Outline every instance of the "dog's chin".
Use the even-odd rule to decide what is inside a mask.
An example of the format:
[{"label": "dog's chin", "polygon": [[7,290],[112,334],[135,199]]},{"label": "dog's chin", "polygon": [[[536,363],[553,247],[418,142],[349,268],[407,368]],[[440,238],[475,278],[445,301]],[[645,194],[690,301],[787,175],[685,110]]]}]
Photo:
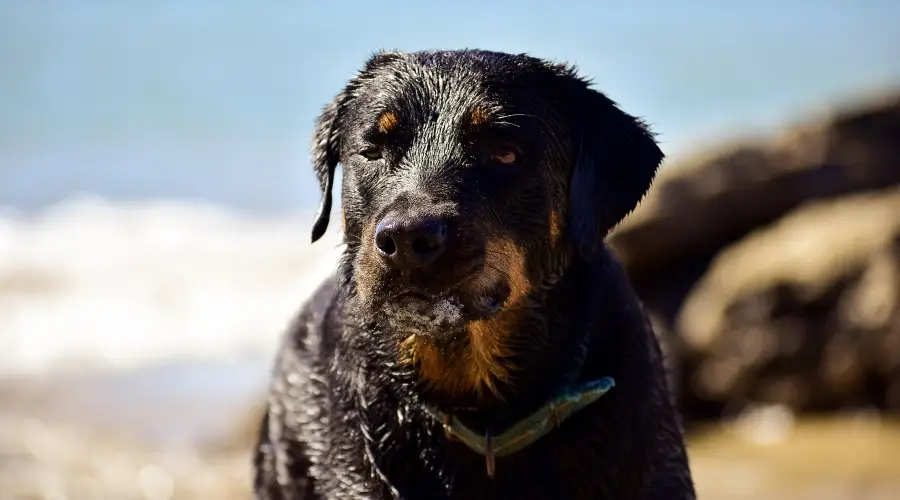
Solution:
[{"label": "dog's chin", "polygon": [[500,311],[509,294],[509,286],[497,284],[484,290],[474,291],[455,290],[439,295],[431,295],[414,291],[402,293],[387,299],[381,304],[379,314],[392,334],[404,338],[414,335],[437,345],[446,343],[465,330],[466,325],[473,321],[489,319]]}]

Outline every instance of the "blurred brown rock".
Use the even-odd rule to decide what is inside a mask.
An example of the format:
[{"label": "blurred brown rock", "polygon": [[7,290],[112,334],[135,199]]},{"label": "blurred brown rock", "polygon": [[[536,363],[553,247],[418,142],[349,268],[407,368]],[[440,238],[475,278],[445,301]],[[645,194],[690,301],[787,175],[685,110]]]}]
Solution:
[{"label": "blurred brown rock", "polygon": [[780,403],[799,410],[822,411],[851,406],[866,406],[900,410],[900,187],[886,192],[854,196],[832,202],[818,202],[799,208],[770,227],[759,230],[721,251],[685,301],[675,321],[681,346],[682,368],[688,371],[681,385],[690,390],[685,402],[741,405],[747,402]]},{"label": "blurred brown rock", "polygon": [[808,200],[834,197],[859,191],[877,189],[900,182],[900,92],[835,112],[833,116],[795,126],[772,140],[736,145],[728,149],[683,164],[665,168],[660,174],[650,194],[636,211],[617,228],[609,241],[636,280],[648,279],[684,261],[711,254],[754,229],[772,222]]},{"label": "blurred brown rock", "polygon": [[900,92],[875,100],[846,107],[825,118],[799,125],[768,141],[734,145],[731,149],[664,170],[645,203],[610,236],[610,244],[622,260],[662,334],[677,371],[675,375],[687,419],[713,418],[756,402],[783,403],[794,409],[812,411],[864,406],[900,410],[900,186],[900,142]]}]

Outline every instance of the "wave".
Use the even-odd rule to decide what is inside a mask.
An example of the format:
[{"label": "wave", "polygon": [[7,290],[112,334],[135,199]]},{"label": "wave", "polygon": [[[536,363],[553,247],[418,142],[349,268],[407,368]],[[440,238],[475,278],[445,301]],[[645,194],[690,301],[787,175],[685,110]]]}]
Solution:
[{"label": "wave", "polygon": [[52,206],[31,216],[10,209],[0,210],[0,376],[30,376],[65,370],[132,368],[174,359],[232,359],[249,355],[271,355],[283,330],[301,302],[334,269],[340,250],[338,233],[333,231],[315,245],[309,244],[309,217],[251,215],[213,205],[168,200],[120,203],[92,197],[81,197]]}]

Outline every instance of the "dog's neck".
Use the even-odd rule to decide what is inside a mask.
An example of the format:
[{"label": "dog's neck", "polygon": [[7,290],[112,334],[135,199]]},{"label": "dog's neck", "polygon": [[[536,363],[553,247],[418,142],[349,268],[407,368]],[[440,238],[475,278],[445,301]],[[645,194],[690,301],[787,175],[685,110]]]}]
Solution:
[{"label": "dog's neck", "polygon": [[541,296],[532,298],[535,305],[521,321],[522,330],[516,334],[546,339],[545,343],[533,343],[534,347],[517,352],[510,362],[519,368],[508,383],[499,385],[499,394],[486,400],[475,398],[466,405],[451,398],[443,399],[440,394],[423,392],[424,404],[431,414],[445,425],[444,429],[476,450],[482,453],[491,435],[499,441],[509,440],[520,445],[551,430],[561,408],[577,411],[593,402],[613,386],[614,380],[600,369],[584,370],[594,337],[596,307],[571,301],[571,297],[596,297],[597,294],[584,292],[601,285],[595,268],[607,262],[591,264],[584,261],[574,261],[565,274],[550,288],[542,291]]},{"label": "dog's neck", "polygon": [[569,389],[549,401],[529,415],[507,426],[505,431],[497,435],[493,426],[489,425],[481,432],[468,427],[459,416],[426,406],[426,412],[441,424],[448,439],[461,441],[472,450],[485,456],[487,476],[494,477],[495,458],[514,454],[526,448],[546,435],[568,418],[596,401],[607,392],[614,387],[615,383],[611,377],[604,377]]}]

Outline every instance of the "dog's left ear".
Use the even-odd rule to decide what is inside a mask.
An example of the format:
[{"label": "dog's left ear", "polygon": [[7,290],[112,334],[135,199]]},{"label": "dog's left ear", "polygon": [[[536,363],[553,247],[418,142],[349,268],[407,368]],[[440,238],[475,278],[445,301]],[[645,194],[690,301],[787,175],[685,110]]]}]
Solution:
[{"label": "dog's left ear", "polygon": [[617,104],[603,94],[590,88],[589,83],[571,74],[566,95],[574,148],[574,164],[570,182],[569,213],[569,232],[582,256],[589,260],[602,249],[604,237],[635,208],[649,189],[664,156],[648,127],[641,121],[618,108]]}]

